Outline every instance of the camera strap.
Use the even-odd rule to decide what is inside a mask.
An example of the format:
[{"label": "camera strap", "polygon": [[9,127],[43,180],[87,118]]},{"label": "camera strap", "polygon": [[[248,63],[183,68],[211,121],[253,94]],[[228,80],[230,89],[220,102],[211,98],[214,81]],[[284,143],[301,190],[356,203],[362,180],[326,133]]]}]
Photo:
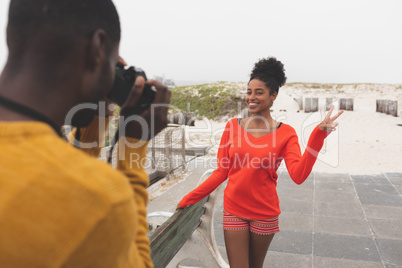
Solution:
[{"label": "camera strap", "polygon": [[38,112],[26,106],[0,96],[0,105],[20,114],[30,117],[38,121],[44,122],[45,123],[52,127],[61,138],[62,136],[61,130],[57,126],[57,125],[45,116]]}]

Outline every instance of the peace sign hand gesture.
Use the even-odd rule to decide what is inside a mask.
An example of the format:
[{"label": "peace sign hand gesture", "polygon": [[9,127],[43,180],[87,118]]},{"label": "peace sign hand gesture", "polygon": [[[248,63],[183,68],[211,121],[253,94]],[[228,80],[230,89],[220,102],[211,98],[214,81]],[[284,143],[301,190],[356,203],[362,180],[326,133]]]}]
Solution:
[{"label": "peace sign hand gesture", "polygon": [[334,105],[332,105],[329,111],[322,122],[317,126],[322,130],[329,132],[332,132],[336,130],[336,126],[339,124],[334,122],[344,111],[342,110],[338,112],[338,114],[331,118],[331,114],[334,108]]}]

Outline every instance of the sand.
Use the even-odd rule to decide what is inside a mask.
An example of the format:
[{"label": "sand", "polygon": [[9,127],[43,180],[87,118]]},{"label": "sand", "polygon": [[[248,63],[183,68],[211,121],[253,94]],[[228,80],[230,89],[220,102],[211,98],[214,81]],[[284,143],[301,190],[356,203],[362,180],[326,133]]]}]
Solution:
[{"label": "sand", "polygon": [[[289,124],[294,127],[299,137],[299,142],[303,152],[309,136],[314,127],[322,120],[325,115],[324,107],[326,98],[331,97],[337,111],[339,98],[354,98],[354,111],[345,111],[338,120],[339,125],[337,131],[333,132],[326,140],[324,146],[319,155],[313,170],[319,172],[361,174],[375,174],[389,172],[402,172],[402,125],[402,111],[402,85],[387,85],[369,84],[345,85],[291,84],[281,88],[277,99],[272,108],[272,115],[279,121]],[[229,118],[216,121],[205,119],[195,121],[195,127],[187,129],[187,144],[192,146],[207,145],[211,147],[208,153],[211,157],[216,156],[218,144],[224,127]],[[398,100],[398,117],[376,112],[376,99]],[[296,100],[299,96],[308,97],[318,97],[320,109],[314,113],[305,113],[299,110]],[[284,163],[279,169],[285,168]],[[238,88],[247,88],[242,85]]]}]

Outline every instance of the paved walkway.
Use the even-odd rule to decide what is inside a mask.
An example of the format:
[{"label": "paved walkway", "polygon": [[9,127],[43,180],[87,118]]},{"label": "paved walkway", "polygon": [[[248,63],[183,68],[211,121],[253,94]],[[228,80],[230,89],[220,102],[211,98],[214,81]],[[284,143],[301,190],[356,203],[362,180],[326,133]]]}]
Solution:
[{"label": "paved walkway", "polygon": [[[280,227],[281,231],[275,235],[266,259],[264,267],[295,267],[299,268],[306,267],[362,267],[367,268],[382,267],[391,268],[402,267],[402,173],[388,173],[373,175],[330,174],[313,172],[303,185],[295,185],[285,170],[279,175],[278,184],[278,192],[281,203]],[[204,165],[191,163],[189,167],[189,174],[184,181],[176,185],[164,194],[151,202],[148,207],[149,212],[158,211],[168,211],[173,212],[177,203],[182,197],[196,186],[200,177],[208,168]],[[222,225],[222,204],[216,212],[215,231],[217,243],[221,250],[222,255],[226,258],[224,247]],[[202,161],[209,158],[199,158],[195,161]]]}]

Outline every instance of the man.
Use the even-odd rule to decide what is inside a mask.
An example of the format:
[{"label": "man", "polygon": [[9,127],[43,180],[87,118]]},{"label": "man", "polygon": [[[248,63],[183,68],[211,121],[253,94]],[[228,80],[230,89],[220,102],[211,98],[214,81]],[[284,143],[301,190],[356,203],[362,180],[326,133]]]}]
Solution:
[{"label": "man", "polygon": [[[64,141],[58,134],[68,112],[77,105],[83,103],[96,103],[106,97],[113,84],[115,66],[118,60],[120,33],[119,17],[111,0],[11,0],[7,31],[8,59],[0,79],[0,267],[152,267],[147,231],[146,214],[148,176],[141,166],[129,164],[130,156],[136,154],[139,161],[145,157],[147,141],[166,126],[167,106],[170,100],[170,93],[166,87],[156,82],[147,82],[157,88],[154,104],[160,104],[154,109],[145,111],[141,116],[142,120],[128,122],[119,143],[122,157],[118,159],[118,170],[82,152]],[[95,114],[94,110],[86,110],[73,117],[73,126],[84,127],[94,120]],[[138,78],[132,92],[124,107],[134,106],[144,86],[144,79]],[[126,118],[132,116],[128,113],[122,115]],[[155,125],[146,124],[152,121]]]}]

